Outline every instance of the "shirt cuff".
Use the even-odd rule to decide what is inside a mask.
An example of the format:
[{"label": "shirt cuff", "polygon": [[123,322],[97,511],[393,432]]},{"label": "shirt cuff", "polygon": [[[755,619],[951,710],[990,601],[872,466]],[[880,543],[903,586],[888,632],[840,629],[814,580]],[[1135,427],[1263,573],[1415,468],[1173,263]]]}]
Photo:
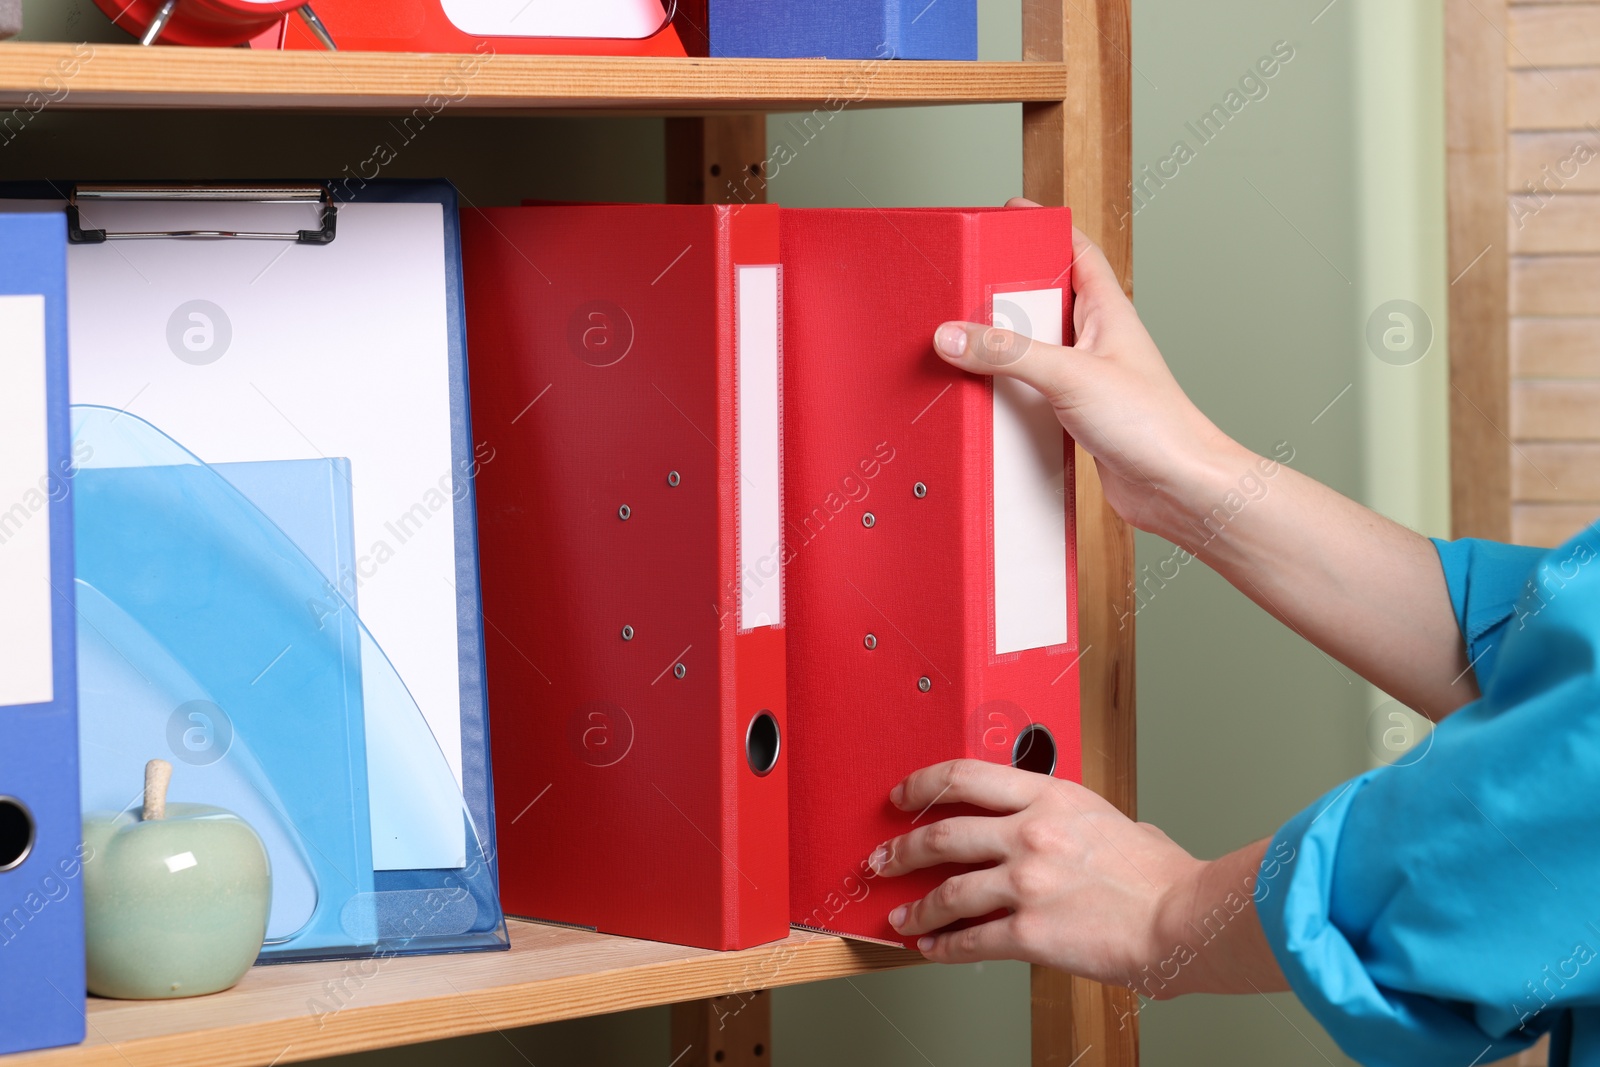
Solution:
[{"label": "shirt cuff", "polygon": [[1549,551],[1544,548],[1512,545],[1477,539],[1450,541],[1433,539],[1445,576],[1452,605],[1480,690],[1486,689],[1498,655],[1503,627],[1513,616],[1539,562]]},{"label": "shirt cuff", "polygon": [[1373,981],[1357,948],[1331,920],[1331,892],[1345,819],[1366,785],[1381,769],[1347,782],[1289,821],[1272,840],[1258,875],[1254,897],[1263,930],[1292,991],[1346,1054],[1366,1067],[1459,1067],[1470,1062],[1489,1063],[1527,1047],[1529,1041],[1492,1041],[1474,1021],[1469,1006],[1382,988]]}]

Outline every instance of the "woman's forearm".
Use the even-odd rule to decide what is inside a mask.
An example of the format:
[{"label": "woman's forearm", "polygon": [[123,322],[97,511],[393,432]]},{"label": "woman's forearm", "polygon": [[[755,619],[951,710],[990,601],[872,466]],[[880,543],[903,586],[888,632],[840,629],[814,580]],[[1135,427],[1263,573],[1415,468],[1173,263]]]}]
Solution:
[{"label": "woman's forearm", "polygon": [[1187,993],[1263,993],[1287,990],[1288,984],[1266,938],[1256,910],[1256,881],[1269,844],[1265,839],[1202,866],[1195,877],[1178,884],[1169,893],[1157,921],[1163,957],[1135,978],[1135,992],[1152,999],[1165,999]]},{"label": "woman's forearm", "polygon": [[1436,551],[1428,540],[1271,458],[1258,456],[1229,441],[1193,467],[1170,507],[1159,509],[1155,531],[1207,563],[1240,591],[1321,650],[1412,709],[1438,720],[1478,696]]}]

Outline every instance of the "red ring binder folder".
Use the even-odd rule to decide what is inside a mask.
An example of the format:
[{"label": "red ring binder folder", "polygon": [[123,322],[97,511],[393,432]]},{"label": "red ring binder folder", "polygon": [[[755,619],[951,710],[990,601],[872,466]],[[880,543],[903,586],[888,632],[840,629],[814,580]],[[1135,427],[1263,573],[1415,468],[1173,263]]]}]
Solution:
[{"label": "red ring binder folder", "polygon": [[776,207],[646,206],[528,206],[463,213],[475,431],[497,451],[479,477],[481,547],[503,898],[510,913],[632,936],[726,950],[782,939],[788,932],[787,787],[790,758],[785,690],[780,415],[781,284]]},{"label": "red ring binder folder", "polygon": [[886,919],[893,907],[922,897],[957,869],[946,868],[877,880],[866,861],[877,846],[934,819],[974,812],[945,806],[914,817],[889,804],[889,790],[912,770],[959,757],[985,759],[1070,779],[1080,777],[1072,445],[1041,396],[1013,381],[973,376],[950,367],[931,350],[934,330],[948,320],[992,322],[1044,341],[1062,341],[1069,314],[1072,225],[1066,209],[992,210],[785,210],[781,228],[785,268],[786,550],[790,561],[789,690],[792,921],[798,925],[882,941],[901,941]]}]

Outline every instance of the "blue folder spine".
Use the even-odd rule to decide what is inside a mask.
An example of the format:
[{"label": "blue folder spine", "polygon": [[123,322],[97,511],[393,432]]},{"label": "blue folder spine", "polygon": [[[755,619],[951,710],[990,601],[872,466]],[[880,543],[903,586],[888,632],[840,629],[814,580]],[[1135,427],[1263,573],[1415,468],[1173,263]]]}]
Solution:
[{"label": "blue folder spine", "polygon": [[776,58],[977,60],[978,40],[976,0],[709,0],[710,55],[718,57]]},{"label": "blue folder spine", "polygon": [[[82,888],[82,832],[79,804],[72,508],[70,497],[70,430],[68,403],[65,220],[60,214],[0,214],[0,295],[42,295],[44,299],[49,472],[43,498],[0,503],[14,521],[39,522],[38,511],[47,511],[50,524],[50,560],[53,699],[47,703],[0,707],[0,795],[25,808],[32,821],[31,849],[0,875],[0,1054],[77,1043],[85,1037],[85,969]],[[15,503],[30,513],[18,521]]]}]

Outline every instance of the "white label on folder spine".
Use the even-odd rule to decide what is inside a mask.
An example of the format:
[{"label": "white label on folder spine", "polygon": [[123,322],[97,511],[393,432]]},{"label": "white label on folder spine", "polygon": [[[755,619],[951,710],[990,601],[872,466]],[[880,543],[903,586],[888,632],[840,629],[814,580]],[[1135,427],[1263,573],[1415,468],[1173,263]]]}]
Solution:
[{"label": "white label on folder spine", "polygon": [[667,16],[660,0],[519,0],[441,0],[441,6],[447,18],[459,31],[478,36],[637,39],[648,37],[664,27]]},{"label": "white label on folder spine", "polygon": [[54,661],[50,569],[51,559],[51,524],[49,496],[60,483],[50,480],[46,367],[45,300],[42,295],[0,296],[0,605],[0,707],[47,703],[54,699]]},{"label": "white label on folder spine", "polygon": [[[993,497],[995,653],[999,655],[1063,644],[1069,640],[1065,468],[1065,434],[1049,402],[1031,387],[1009,378],[993,378]],[[1063,290],[1049,289],[994,294],[993,326],[1013,328],[1039,342],[1058,345],[1063,341]]]},{"label": "white label on folder spine", "polygon": [[779,266],[742,266],[737,269],[737,427],[740,596],[739,630],[783,624],[781,516],[780,302],[782,297]]}]

